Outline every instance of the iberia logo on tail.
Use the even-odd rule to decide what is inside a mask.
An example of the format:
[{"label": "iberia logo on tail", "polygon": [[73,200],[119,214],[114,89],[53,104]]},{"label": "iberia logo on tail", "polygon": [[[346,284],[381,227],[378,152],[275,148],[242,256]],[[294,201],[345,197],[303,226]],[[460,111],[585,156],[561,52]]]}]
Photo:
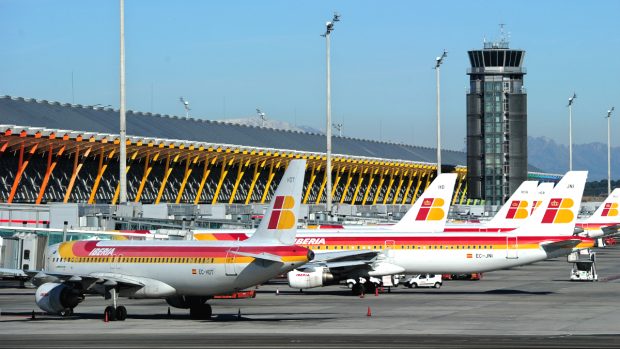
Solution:
[{"label": "iberia logo on tail", "polygon": [[573,213],[570,209],[574,206],[574,201],[569,198],[561,199],[557,198],[551,200],[543,218],[542,223],[568,223],[572,221],[574,217]]},{"label": "iberia logo on tail", "polygon": [[277,229],[290,229],[294,227],[296,222],[296,218],[292,208],[294,208],[295,204],[294,198],[291,196],[276,196],[274,205],[270,220],[268,225],[268,229],[272,230]]},{"label": "iberia logo on tail", "polygon": [[618,203],[606,203],[601,215],[605,217],[609,217],[618,216],[619,211],[618,208]]},{"label": "iberia logo on tail", "polygon": [[511,204],[506,216],[507,219],[523,219],[528,217],[528,212],[527,210],[528,206],[528,202],[524,200],[514,200]]},{"label": "iberia logo on tail", "polygon": [[441,207],[444,205],[445,201],[441,198],[426,198],[422,203],[421,207],[416,217],[416,221],[435,221],[443,219],[445,212]]}]

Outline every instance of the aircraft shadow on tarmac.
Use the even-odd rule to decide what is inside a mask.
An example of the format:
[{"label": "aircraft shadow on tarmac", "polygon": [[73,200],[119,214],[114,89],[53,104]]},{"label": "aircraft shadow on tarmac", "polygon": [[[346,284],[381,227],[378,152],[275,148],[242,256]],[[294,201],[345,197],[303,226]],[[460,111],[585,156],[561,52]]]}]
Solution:
[{"label": "aircraft shadow on tarmac", "polygon": [[[446,295],[475,295],[484,294],[507,295],[548,295],[553,294],[556,292],[548,291],[529,291],[513,289],[499,289],[483,291],[459,291],[441,290],[441,291],[433,289],[423,290],[419,289],[413,290],[408,289],[404,290],[392,289],[389,293],[386,291],[378,295],[380,296],[393,294],[397,295],[412,294],[437,295],[437,296]],[[332,291],[318,291],[304,292],[303,294],[322,296],[359,297],[357,296],[353,296],[350,291],[344,290],[336,290]],[[280,291],[280,295],[291,295],[302,294],[298,291]],[[374,297],[374,294],[366,294],[365,297]]]},{"label": "aircraft shadow on tarmac", "polygon": [[[318,320],[332,320],[337,318],[335,313],[308,313],[305,317],[303,313],[286,313],[268,314],[271,316],[283,316],[279,318],[261,318],[267,314],[250,314],[230,314],[216,314],[209,320],[192,320],[193,321],[216,322],[229,322],[242,321],[265,322],[299,321]],[[20,322],[53,321],[97,320],[104,320],[102,314],[88,313],[78,313],[68,317],[64,317],[35,312],[35,320],[32,319],[32,311],[21,311],[19,312],[2,312],[0,319],[0,323]],[[136,320],[190,320],[189,314],[134,314],[127,317],[127,321]],[[5,320],[1,318],[5,316],[16,317],[20,317],[20,319]],[[255,316],[260,318],[251,318]]]}]

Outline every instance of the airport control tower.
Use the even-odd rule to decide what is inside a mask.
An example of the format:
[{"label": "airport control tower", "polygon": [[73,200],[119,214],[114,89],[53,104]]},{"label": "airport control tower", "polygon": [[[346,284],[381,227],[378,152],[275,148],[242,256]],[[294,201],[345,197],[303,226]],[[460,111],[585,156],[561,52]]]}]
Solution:
[{"label": "airport control tower", "polygon": [[527,71],[522,66],[525,54],[525,50],[511,49],[504,35],[496,42],[485,42],[482,50],[468,51],[471,66],[466,73],[470,76],[470,86],[467,96],[467,188],[469,198],[482,199],[489,205],[502,205],[522,182],[527,179],[527,95],[522,82]]}]

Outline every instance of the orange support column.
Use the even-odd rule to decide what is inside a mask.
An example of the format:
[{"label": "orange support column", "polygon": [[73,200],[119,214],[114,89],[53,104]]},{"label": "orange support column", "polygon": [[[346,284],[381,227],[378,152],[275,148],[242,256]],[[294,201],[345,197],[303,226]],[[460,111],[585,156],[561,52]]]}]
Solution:
[{"label": "orange support column", "polygon": [[56,166],[59,158],[65,150],[65,145],[62,146],[57,153],[56,159],[52,161],[53,155],[53,146],[54,145],[50,144],[48,155],[47,169],[42,182],[37,199],[36,198],[35,204],[40,204],[42,200],[50,178],[52,173]]},{"label": "orange support column", "polygon": [[134,202],[140,202],[144,187],[146,183],[148,177],[153,167],[153,162],[157,161],[159,156],[159,152],[157,152],[151,161],[150,157],[151,153],[147,153],[145,160],[143,174]]},{"label": "orange support column", "polygon": [[72,175],[69,182],[64,198],[63,203],[67,203],[69,199],[77,177],[83,166],[85,160],[91,152],[92,146],[87,148],[82,157],[82,161],[79,160],[80,155],[79,154],[79,149],[80,151],[79,145],[76,150],[74,163]]},{"label": "orange support column", "polygon": [[221,169],[220,178],[216,187],[213,198],[211,204],[216,204],[224,181],[229,171],[229,167],[234,163],[235,158],[234,156],[228,161],[226,161],[226,158],[224,158],[221,165]]},{"label": "orange support column", "polygon": [[233,204],[239,184],[245,173],[245,168],[249,165],[250,161],[248,158],[248,160],[244,162],[241,158],[238,165],[237,177],[234,184],[228,204]]},{"label": "orange support column", "polygon": [[[120,194],[120,180],[116,187],[114,195],[112,201],[112,205],[116,205],[117,202]],[[133,163],[138,154],[138,151],[135,151],[131,157],[129,163],[126,165],[126,169],[125,173],[128,174]]]},{"label": "orange support column", "polygon": [[93,185],[89,198],[88,203],[91,204],[94,202],[97,191],[101,180],[115,152],[114,147],[106,158],[104,155],[105,153],[102,147],[101,151],[98,169],[98,173]]},{"label": "orange support column", "polygon": [[34,144],[28,153],[28,157],[24,162],[24,153],[25,147],[23,141],[20,150],[19,165],[18,170],[13,183],[7,202],[12,203],[23,174],[26,168],[27,167],[32,156],[35,153],[38,146],[38,142]]}]

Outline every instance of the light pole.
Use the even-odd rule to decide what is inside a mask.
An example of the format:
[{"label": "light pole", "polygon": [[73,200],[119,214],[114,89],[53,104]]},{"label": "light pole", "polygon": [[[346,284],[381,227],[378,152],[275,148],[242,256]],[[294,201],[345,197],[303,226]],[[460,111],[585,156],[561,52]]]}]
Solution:
[{"label": "light pole", "polygon": [[444,60],[447,56],[447,52],[448,51],[444,50],[441,56],[436,58],[436,64],[434,68],[436,71],[436,76],[437,98],[437,175],[441,174],[441,133],[440,110],[440,67]]},{"label": "light pole", "polygon": [[339,137],[342,137],[342,132],[343,124],[341,123],[333,123],[332,126],[338,131],[339,135]]},{"label": "light pole", "polygon": [[573,142],[572,141],[572,105],[577,97],[575,92],[573,96],[568,99],[569,119],[569,171],[572,171],[573,167],[572,146]]},{"label": "light pole", "polygon": [[266,118],[266,114],[263,112],[258,108],[256,108],[256,111],[260,120],[261,120],[261,126],[264,127],[265,127],[265,123],[267,119]]},{"label": "light pole", "polygon": [[615,108],[611,106],[610,111],[609,109],[607,113],[608,133],[608,164],[608,197],[611,193],[611,150],[610,123],[611,115]]},{"label": "light pole", "polygon": [[125,54],[124,31],[124,0],[120,0],[120,111],[120,141],[119,164],[119,203],[122,205],[127,203],[127,190],[126,167],[126,121],[125,90]]},{"label": "light pole", "polygon": [[183,104],[186,114],[186,118],[189,118],[189,111],[191,110],[189,106],[189,101],[185,100],[184,97],[180,97],[179,99],[182,104]]},{"label": "light pole", "polygon": [[326,22],[326,31],[323,35],[326,39],[326,120],[326,169],[325,167],[326,175],[326,211],[331,214],[332,208],[332,187],[331,164],[331,130],[332,126],[331,117],[331,81],[330,58],[330,35],[334,28],[334,23],[340,21],[340,15],[335,12],[332,21]]}]

